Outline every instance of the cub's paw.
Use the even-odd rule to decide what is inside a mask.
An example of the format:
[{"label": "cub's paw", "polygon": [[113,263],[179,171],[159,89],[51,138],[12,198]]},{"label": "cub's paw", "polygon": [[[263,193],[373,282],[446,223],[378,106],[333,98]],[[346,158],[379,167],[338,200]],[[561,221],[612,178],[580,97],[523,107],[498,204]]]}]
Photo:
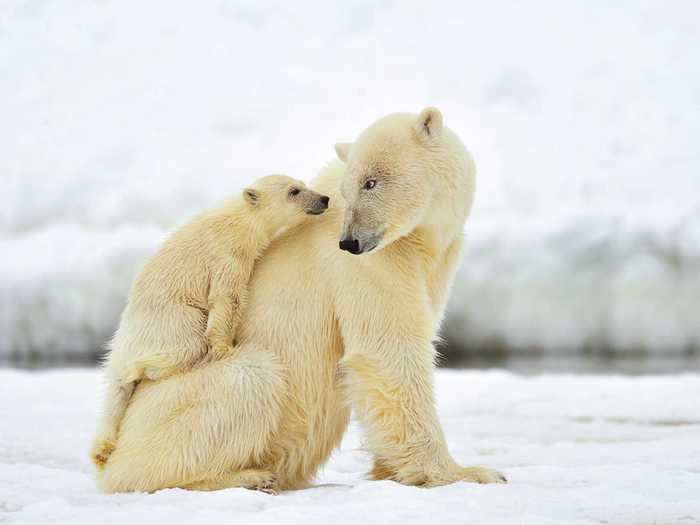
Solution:
[{"label": "cub's paw", "polygon": [[462,468],[460,473],[461,475],[459,479],[463,481],[472,482],[481,484],[498,483],[507,483],[507,479],[503,474],[496,470],[478,466],[466,467]]},{"label": "cub's paw", "polygon": [[103,469],[112,453],[114,452],[116,445],[114,438],[98,438],[93,445],[90,452],[90,457],[92,461],[97,468],[99,470]]},{"label": "cub's paw", "polygon": [[224,359],[230,356],[234,353],[234,349],[233,345],[229,344],[221,343],[217,343],[211,346],[207,356],[204,358],[209,361],[216,361]]}]

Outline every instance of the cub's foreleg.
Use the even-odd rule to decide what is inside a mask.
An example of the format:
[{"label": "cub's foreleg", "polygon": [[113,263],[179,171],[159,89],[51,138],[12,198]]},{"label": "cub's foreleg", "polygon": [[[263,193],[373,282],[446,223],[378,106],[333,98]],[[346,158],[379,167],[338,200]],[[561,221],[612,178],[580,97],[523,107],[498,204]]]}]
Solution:
[{"label": "cub's foreleg", "polygon": [[246,301],[248,280],[250,275],[250,268],[240,263],[232,265],[235,269],[220,268],[218,272],[212,276],[208,300],[209,312],[206,333],[209,349],[214,359],[220,359],[232,353],[236,333],[241,320],[242,311]]}]

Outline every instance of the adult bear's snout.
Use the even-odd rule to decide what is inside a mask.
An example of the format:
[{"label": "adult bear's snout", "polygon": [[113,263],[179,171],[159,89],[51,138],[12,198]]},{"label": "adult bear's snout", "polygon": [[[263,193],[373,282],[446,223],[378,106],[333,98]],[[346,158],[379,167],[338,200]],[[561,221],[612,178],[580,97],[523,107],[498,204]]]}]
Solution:
[{"label": "adult bear's snout", "polygon": [[361,253],[360,249],[359,240],[352,238],[346,238],[339,241],[339,249],[350,252],[352,254],[357,255]]}]

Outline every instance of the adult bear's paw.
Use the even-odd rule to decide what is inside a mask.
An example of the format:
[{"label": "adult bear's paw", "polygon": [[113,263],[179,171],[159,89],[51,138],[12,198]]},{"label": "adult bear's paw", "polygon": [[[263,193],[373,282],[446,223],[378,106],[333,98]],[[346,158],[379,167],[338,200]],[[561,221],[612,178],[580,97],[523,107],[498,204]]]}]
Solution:
[{"label": "adult bear's paw", "polygon": [[277,478],[274,474],[270,473],[262,473],[259,480],[251,487],[254,490],[260,491],[272,495],[277,495],[279,492],[278,482]]},{"label": "adult bear's paw", "polygon": [[485,484],[492,483],[507,483],[507,479],[503,474],[496,470],[484,467],[475,466],[473,467],[465,467],[461,468],[461,476],[460,480],[463,481]]},{"label": "adult bear's paw", "polygon": [[496,470],[484,467],[477,466],[471,467],[457,467],[442,475],[429,476],[423,486],[430,488],[450,484],[459,481],[463,481],[482,484],[498,483],[502,484],[508,482],[503,474]]}]

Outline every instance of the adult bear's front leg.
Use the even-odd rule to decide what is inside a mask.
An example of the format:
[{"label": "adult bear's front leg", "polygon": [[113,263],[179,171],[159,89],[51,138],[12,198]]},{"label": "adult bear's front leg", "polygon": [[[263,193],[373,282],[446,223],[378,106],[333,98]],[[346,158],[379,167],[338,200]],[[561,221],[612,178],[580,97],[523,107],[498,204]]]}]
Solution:
[{"label": "adult bear's front leg", "polygon": [[363,424],[366,435],[366,444],[376,459],[371,475],[374,479],[391,479],[407,485],[438,486],[461,480],[482,483],[505,483],[505,477],[497,471],[481,467],[462,468],[450,456],[441,426],[436,414],[434,396],[434,349],[431,342],[433,325],[429,302],[422,297],[404,297],[397,300],[398,293],[384,293],[374,290],[368,292],[362,300],[354,303],[339,301],[339,316],[345,348],[345,358],[340,362],[345,375],[347,393]]}]

